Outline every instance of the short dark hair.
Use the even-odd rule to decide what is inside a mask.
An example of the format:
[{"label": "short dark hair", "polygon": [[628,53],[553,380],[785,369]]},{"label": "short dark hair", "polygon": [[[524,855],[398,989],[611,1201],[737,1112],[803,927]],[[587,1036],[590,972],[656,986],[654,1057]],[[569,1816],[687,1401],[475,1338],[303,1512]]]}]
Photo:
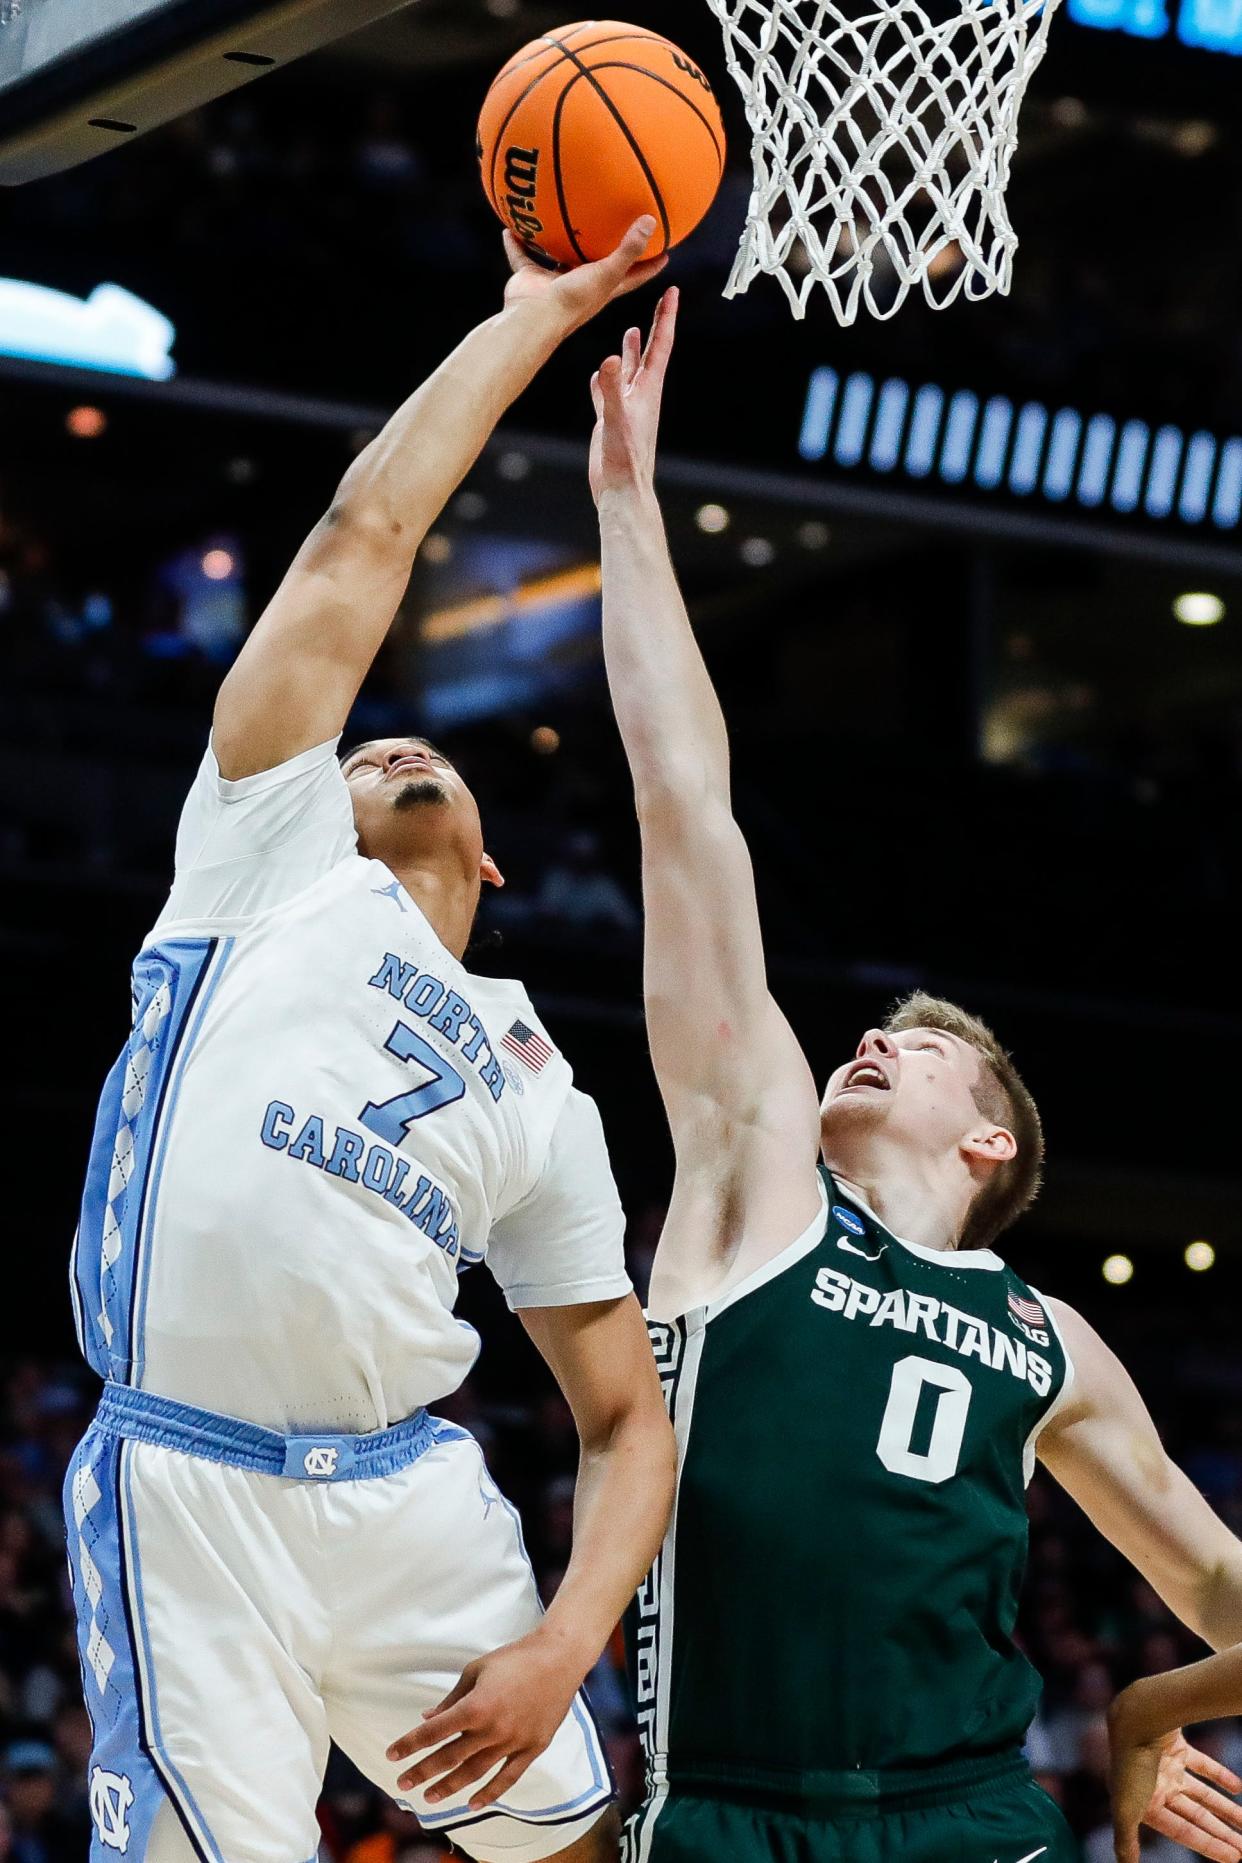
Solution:
[{"label": "short dark hair", "polygon": [[1017,1147],[1016,1156],[996,1169],[971,1206],[959,1246],[986,1249],[1034,1203],[1041,1186],[1045,1151],[1042,1123],[1036,1104],[1005,1047],[987,1024],[956,1004],[919,990],[896,1003],[885,1022],[886,1032],[896,1033],[915,1028],[930,1028],[953,1036],[975,1049],[983,1062],[972,1093],[981,1113],[1013,1133]]}]

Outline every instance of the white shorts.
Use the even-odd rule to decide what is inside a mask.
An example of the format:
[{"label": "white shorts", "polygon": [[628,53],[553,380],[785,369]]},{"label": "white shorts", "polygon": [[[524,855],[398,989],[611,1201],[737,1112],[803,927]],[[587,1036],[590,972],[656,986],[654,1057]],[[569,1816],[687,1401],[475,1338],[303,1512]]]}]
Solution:
[{"label": "white shorts", "polygon": [[69,1542],[86,1696],[96,1732],[89,1783],[94,1832],[92,1863],[125,1854],[130,1863],[161,1863],[182,1855],[213,1863],[309,1863],[320,1844],[315,1810],[332,1740],[370,1780],[467,1853],[488,1863],[535,1863],[568,1847],[597,1822],[614,1793],[600,1737],[580,1696],[551,1745],[492,1811],[470,1814],[469,1795],[429,1808],[422,1791],[400,1796],[386,1749],[451,1689],[468,1662],[531,1631],[541,1609],[516,1514],[495,1488],[473,1438],[437,1422],[417,1460],[378,1478],[312,1482],[226,1465],[148,1440],[123,1440],[96,1422],[78,1450],[65,1487]]}]

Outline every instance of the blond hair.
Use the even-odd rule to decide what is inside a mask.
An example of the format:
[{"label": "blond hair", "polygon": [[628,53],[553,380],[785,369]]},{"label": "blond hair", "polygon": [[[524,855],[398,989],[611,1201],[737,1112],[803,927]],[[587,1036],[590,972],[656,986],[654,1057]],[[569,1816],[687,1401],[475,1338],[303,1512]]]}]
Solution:
[{"label": "blond hair", "polygon": [[1016,1155],[998,1167],[972,1204],[958,1246],[972,1248],[987,1248],[1032,1205],[1041,1187],[1044,1155],[1044,1138],[1039,1111],[1009,1054],[990,1027],[957,1004],[918,991],[897,1002],[886,1021],[885,1031],[893,1034],[916,1028],[928,1028],[953,1036],[975,1049],[983,1062],[972,1090],[978,1110],[988,1119],[1012,1132],[1016,1143]]}]

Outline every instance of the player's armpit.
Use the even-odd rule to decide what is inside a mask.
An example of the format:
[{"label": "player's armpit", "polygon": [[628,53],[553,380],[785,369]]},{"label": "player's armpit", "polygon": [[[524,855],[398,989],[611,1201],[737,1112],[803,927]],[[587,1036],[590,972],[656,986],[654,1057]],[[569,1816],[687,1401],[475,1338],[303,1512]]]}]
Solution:
[{"label": "player's armpit", "polygon": [[1242,1545],[1167,1453],[1145,1404],[1123,1365],[1081,1316],[1061,1302],[1050,1302],[1076,1370],[1073,1392],[1038,1440],[1038,1456],[1104,1535],[1130,1560],[1183,1622],[1217,1649],[1242,1641]]}]

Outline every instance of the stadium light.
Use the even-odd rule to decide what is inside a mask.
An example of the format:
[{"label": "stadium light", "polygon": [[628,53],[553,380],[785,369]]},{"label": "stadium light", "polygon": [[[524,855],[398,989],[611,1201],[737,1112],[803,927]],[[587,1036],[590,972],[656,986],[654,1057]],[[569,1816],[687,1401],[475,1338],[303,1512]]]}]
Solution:
[{"label": "stadium light", "polygon": [[1119,1253],[1109,1256],[1102,1265],[1103,1278],[1111,1285],[1118,1286],[1126,1284],[1134,1277],[1134,1264],[1128,1256]]},{"label": "stadium light", "polygon": [[107,427],[107,417],[100,408],[88,405],[81,405],[72,409],[66,418],[66,429],[73,437],[81,439],[93,439],[102,436]]},{"label": "stadium light", "polygon": [[1213,1267],[1216,1260],[1216,1252],[1210,1241],[1198,1240],[1189,1243],[1184,1252],[1185,1265],[1193,1272],[1202,1273]]},{"label": "stadium light", "polygon": [[1188,626],[1211,626],[1222,620],[1225,614],[1225,605],[1219,596],[1209,592],[1200,591],[1183,593],[1176,598],[1173,604],[1173,612],[1178,621]]},{"label": "stadium light", "polygon": [[717,503],[706,503],[697,510],[696,517],[696,524],[701,531],[709,535],[718,535],[727,530],[731,522],[731,515],[727,508]]}]

